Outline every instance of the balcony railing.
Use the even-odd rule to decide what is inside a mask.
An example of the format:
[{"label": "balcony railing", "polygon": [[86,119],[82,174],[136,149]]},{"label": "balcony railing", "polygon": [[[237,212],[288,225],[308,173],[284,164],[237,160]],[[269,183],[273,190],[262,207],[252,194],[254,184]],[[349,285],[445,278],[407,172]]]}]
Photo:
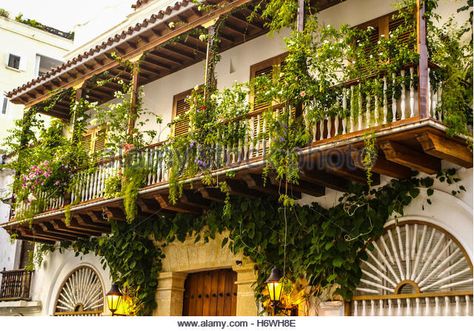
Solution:
[{"label": "balcony railing", "polygon": [[31,285],[32,271],[22,270],[1,271],[0,274],[2,275],[0,291],[0,301],[26,300],[30,300],[30,287]]},{"label": "balcony railing", "polygon": [[[339,139],[366,131],[395,126],[419,119],[418,98],[416,67],[408,66],[401,70],[398,76],[394,75],[390,77],[383,75],[374,76],[373,80],[377,82],[381,90],[374,94],[365,91],[359,81],[354,81],[338,86],[340,93],[338,108],[342,110],[339,115],[329,115],[315,123],[306,122],[307,128],[311,135],[310,145],[319,144]],[[260,110],[226,123],[229,130],[243,129],[245,133],[232,141],[224,140],[215,146],[211,146],[211,150],[215,153],[213,170],[235,167],[242,163],[249,163],[264,158],[269,149],[271,142],[268,138],[268,125],[264,115],[264,111]],[[106,180],[118,174],[123,165],[123,158],[115,158],[100,164],[93,172],[85,171],[77,173],[71,200],[77,203],[89,202],[104,198]],[[168,181],[168,169],[165,163],[166,145],[162,143],[149,146],[135,153],[136,160],[141,160],[148,171],[146,182],[147,187],[164,184]],[[441,87],[434,88],[430,87],[428,101],[429,115],[432,119],[442,121],[442,115],[438,110],[438,105],[441,99]],[[54,210],[64,207],[66,201],[62,198],[47,199],[44,210]],[[17,206],[16,215],[30,207],[25,204]],[[398,89],[392,88],[399,81],[405,82],[398,85]],[[273,111],[277,111],[283,106],[276,106]]]}]

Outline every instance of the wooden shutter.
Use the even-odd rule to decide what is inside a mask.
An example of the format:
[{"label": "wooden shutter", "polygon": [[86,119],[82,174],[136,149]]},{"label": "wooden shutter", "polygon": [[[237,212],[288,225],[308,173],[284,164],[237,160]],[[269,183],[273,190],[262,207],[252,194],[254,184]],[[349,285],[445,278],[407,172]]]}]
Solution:
[{"label": "wooden shutter", "polygon": [[[285,53],[253,65],[250,68],[250,79],[254,79],[257,77],[265,76],[270,77],[274,80],[277,80],[280,70],[275,70],[278,66],[282,67],[283,62],[287,55],[287,53]],[[257,91],[253,90],[250,97],[253,111],[258,111],[267,108],[271,105],[270,102],[264,102],[261,96],[264,91]]]},{"label": "wooden shutter", "polygon": [[[179,117],[177,116],[182,116],[188,112],[190,108],[188,102],[187,104],[186,99],[192,92],[192,90],[189,90],[174,96],[173,107],[173,119]],[[174,136],[179,136],[184,134],[189,131],[189,119],[181,119],[174,124],[174,130],[173,132]]]},{"label": "wooden shutter", "polygon": [[85,134],[82,138],[82,143],[87,153],[91,153],[92,147],[91,145],[92,141],[92,133],[87,133],[89,134]]},{"label": "wooden shutter", "polygon": [[96,153],[103,150],[105,148],[106,138],[106,129],[102,128],[103,129],[100,129],[95,132],[94,147],[94,153]]},{"label": "wooden shutter", "polygon": [[185,282],[185,288],[183,306],[183,316],[236,316],[237,291],[237,287],[236,283],[237,277],[236,273],[230,269],[222,269],[220,270],[215,270],[189,274]]},{"label": "wooden shutter", "polygon": [[19,265],[19,269],[25,269],[25,267],[27,267],[30,262],[30,255],[33,254],[34,249],[35,245],[34,242],[26,241],[21,241],[21,248]]},{"label": "wooden shutter", "polygon": [[[414,38],[414,31],[416,27],[416,24],[412,23],[414,24],[410,27],[413,29],[407,29],[407,31],[403,31],[403,32],[398,38],[403,44],[407,44],[411,46],[413,48],[415,48],[416,44],[416,38]],[[388,28],[389,33],[393,33],[397,28],[404,24],[404,19],[396,16],[395,14],[391,14],[389,19]],[[415,17],[414,15],[413,18],[413,22],[416,22]]]}]

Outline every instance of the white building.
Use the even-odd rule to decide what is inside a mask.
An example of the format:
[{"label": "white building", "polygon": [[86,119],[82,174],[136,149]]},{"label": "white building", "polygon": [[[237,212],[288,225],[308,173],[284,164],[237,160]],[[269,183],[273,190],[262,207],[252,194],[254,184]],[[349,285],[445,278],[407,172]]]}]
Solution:
[{"label": "white building", "polygon": [[[21,23],[6,17],[0,16],[0,143],[0,165],[7,161],[7,156],[5,152],[4,140],[9,135],[8,131],[14,127],[15,121],[23,117],[23,106],[12,104],[4,94],[8,91],[28,81],[45,73],[54,67],[62,63],[65,53],[71,49],[73,44],[72,40],[65,38],[65,33],[50,28],[50,32]],[[1,248],[0,253],[0,270],[11,270],[24,268],[28,257],[28,252],[33,247],[19,240],[11,245],[8,236],[3,231],[0,235]],[[8,201],[11,196],[10,185],[13,179],[13,173],[7,169],[0,169],[0,199]],[[10,207],[0,201],[0,221],[6,221],[10,216]],[[0,303],[0,312],[3,309]],[[48,121],[48,116],[43,117]]]},{"label": "white building", "polygon": [[[472,211],[472,154],[453,155],[450,151],[465,148],[444,136],[444,127],[431,112],[433,98],[438,98],[438,92],[430,89],[427,119],[417,102],[419,93],[412,85],[399,98],[393,97],[394,107],[398,109],[401,118],[384,116],[383,123],[366,123],[364,128],[375,127],[379,145],[383,146],[384,158],[399,175],[410,168],[425,174],[433,174],[440,168],[456,167],[466,191],[453,196],[447,183],[435,184],[430,207],[425,207],[428,193],[425,189],[407,206],[403,217],[387,219],[385,234],[375,241],[383,249],[369,259],[373,268],[365,267],[362,282],[346,313],[356,315],[472,315],[473,216]],[[205,26],[220,14],[228,20],[228,25],[222,31],[223,49],[216,71],[218,89],[229,87],[235,82],[244,82],[276,64],[287,50],[283,38],[288,35],[287,29],[271,38],[260,24],[245,24],[246,10],[229,10],[235,3],[246,4],[253,1],[232,1],[214,12],[201,15],[190,1],[155,1],[139,0],[136,5],[137,9],[127,20],[68,55],[68,62],[48,78],[34,80],[10,92],[12,102],[23,104],[37,104],[46,99],[49,81],[64,77],[57,85],[66,88],[77,87],[92,77],[107,70],[115,74],[119,71],[106,54],[113,51],[130,60],[142,55],[140,76],[136,77],[144,91],[144,108],[163,118],[162,126],[150,122],[149,127],[161,132],[159,140],[165,140],[172,135],[167,126],[175,117],[184,96],[193,88],[204,83],[206,43],[196,38],[181,40],[172,45],[165,43],[172,38],[201,26]],[[221,247],[219,237],[209,243],[195,242],[193,237],[182,243],[173,243],[164,248],[165,256],[156,295],[157,307],[153,315],[175,315],[190,314],[190,282],[205,273],[211,277],[221,270],[232,274],[235,301],[229,315],[255,315],[257,311],[252,286],[256,278],[252,262]],[[100,258],[90,254],[84,257],[75,257],[72,251],[56,252],[48,256],[34,273],[30,294],[31,302],[0,303],[0,313],[19,313],[19,306],[34,306],[31,310],[23,309],[23,313],[43,315],[108,314],[104,296],[111,284],[110,274],[100,266]],[[103,172],[82,176],[80,203],[71,207],[73,227],[64,224],[65,204],[60,198],[51,209],[36,216],[30,229],[12,219],[4,228],[24,239],[49,243],[61,240],[73,240],[81,235],[92,235],[108,225],[100,215],[102,210],[117,219],[123,218],[117,199],[103,198]],[[380,24],[380,35],[390,20],[388,15],[394,11],[392,1],[365,0],[321,1],[324,7],[319,17],[322,24],[358,26],[368,22]],[[362,114],[357,127],[330,117],[315,127],[313,145],[304,151],[309,154],[334,149],[346,144],[362,142]],[[341,171],[325,169],[323,178],[307,176],[312,189],[300,189],[299,205],[315,201],[326,207],[334,206],[341,195],[339,181],[348,182]],[[143,200],[139,210],[145,215],[156,209],[172,211],[191,209],[198,205],[182,202],[176,207],[171,206],[164,191],[169,189],[165,169],[159,164],[140,193]],[[73,280],[86,274],[98,305],[85,309],[85,303],[76,298],[69,299],[66,309],[61,301],[76,289],[85,290]],[[84,91],[93,101],[110,102],[114,93],[110,85],[94,88],[84,87]],[[344,315],[343,302],[320,305],[319,315]],[[440,135],[441,143],[451,147],[441,150],[424,144],[424,137],[434,144],[426,130]],[[455,12],[459,6],[450,1],[440,1],[439,12],[444,17]],[[387,184],[392,178],[386,168],[381,167],[376,171],[380,176],[380,186]],[[245,190],[263,195],[264,188],[246,181]],[[265,125],[258,113],[249,118],[253,128]],[[98,130],[90,123],[90,145],[94,147]],[[228,168],[239,172],[238,158],[234,154]],[[56,115],[66,115],[67,109],[59,106],[54,111]],[[323,184],[323,194],[306,193]],[[197,200],[203,201],[213,195],[204,191]],[[148,161],[158,152],[158,146],[146,155]],[[408,138],[392,142],[393,137],[399,137],[404,132]],[[256,164],[261,161],[248,157],[248,163]],[[242,155],[249,155],[241,141]],[[403,69],[404,76],[417,70]],[[354,179],[358,175],[344,173]],[[308,314],[316,314],[312,307]],[[401,156],[406,149],[413,150]]]}]

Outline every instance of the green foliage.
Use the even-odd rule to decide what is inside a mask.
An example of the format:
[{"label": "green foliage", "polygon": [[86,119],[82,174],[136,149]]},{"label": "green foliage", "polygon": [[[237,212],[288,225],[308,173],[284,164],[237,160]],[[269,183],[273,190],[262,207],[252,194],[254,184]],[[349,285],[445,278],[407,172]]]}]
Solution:
[{"label": "green foliage", "polygon": [[[433,25],[428,32],[431,58],[434,63],[440,67],[435,70],[432,70],[431,77],[432,84],[437,88],[441,83],[442,89],[441,100],[436,110],[442,113],[444,117],[444,122],[448,127],[448,134],[453,135],[460,134],[471,135],[473,116],[473,95],[472,91],[473,83],[473,76],[472,25],[468,22],[460,26],[456,24],[453,18],[450,18],[446,24],[439,28]],[[472,5],[470,11],[472,16]]]},{"label": "green foliage", "polygon": [[[258,279],[255,285],[256,299],[266,300],[263,294],[266,279],[272,266],[285,267],[285,276],[294,284],[305,278],[313,295],[326,296],[328,291],[346,299],[350,298],[361,277],[360,261],[367,259],[365,252],[368,244],[383,233],[383,226],[389,218],[402,216],[404,209],[420,192],[420,188],[426,188],[428,196],[427,203],[434,192],[432,188],[435,180],[431,177],[414,177],[406,180],[393,180],[386,185],[375,189],[359,186],[352,186],[350,192],[341,197],[336,205],[327,209],[316,203],[304,206],[296,205],[285,208],[269,199],[254,199],[231,197],[232,213],[226,213],[226,205],[213,204],[206,213],[198,217],[187,214],[167,214],[157,213],[152,221],[148,219],[141,220],[130,225],[122,222],[111,222],[113,232],[106,236],[75,241],[72,246],[78,255],[92,252],[102,257],[103,267],[108,266],[113,279],[132,294],[136,314],[149,314],[156,307],[155,298],[158,273],[161,269],[161,262],[165,257],[161,248],[177,240],[181,242],[193,236],[195,241],[215,239],[217,233],[229,233],[222,241],[222,248],[226,245],[235,253],[242,253],[258,265]],[[460,181],[454,169],[448,169],[439,173],[435,179],[453,185]],[[453,191],[466,190],[461,185]],[[286,234],[286,253],[284,248],[285,230]],[[60,247],[72,247],[69,243]]]},{"label": "green foliage", "polygon": [[8,11],[2,8],[0,8],[0,16],[2,17],[9,18],[10,14]]},{"label": "green foliage", "polygon": [[203,175],[203,184],[226,190],[222,184],[222,178],[211,176],[211,171],[224,165],[224,160],[216,157],[216,153],[222,152],[223,145],[236,146],[243,138],[249,129],[245,121],[236,121],[236,119],[242,118],[249,112],[250,108],[247,99],[249,84],[235,83],[231,88],[227,88],[220,91],[214,91],[205,98],[202,90],[197,86],[187,100],[190,107],[189,111],[175,119],[170,125],[174,125],[178,122],[185,120],[189,123],[189,133],[169,139],[165,147],[169,155],[164,160],[170,174],[170,200],[174,203],[181,197],[183,184],[188,179],[200,174]]},{"label": "green foliage", "polygon": [[121,173],[118,174],[118,175],[107,178],[104,183],[105,188],[104,189],[104,198],[116,198],[120,196],[122,191],[122,181],[123,177]]},{"label": "green foliage", "polygon": [[131,228],[129,224],[122,222],[111,222],[112,230],[111,235],[94,238],[80,240],[72,244],[63,243],[60,247],[64,248],[71,247],[76,251],[76,256],[83,254],[94,253],[102,257],[101,262],[104,268],[108,267],[113,281],[118,283],[118,285],[132,297],[134,306],[132,309],[137,315],[150,315],[156,306],[155,298],[157,285],[157,277],[158,273],[161,269],[161,260],[163,256],[160,248],[155,246],[152,240],[149,239],[152,233],[155,222],[142,222],[135,224]]}]

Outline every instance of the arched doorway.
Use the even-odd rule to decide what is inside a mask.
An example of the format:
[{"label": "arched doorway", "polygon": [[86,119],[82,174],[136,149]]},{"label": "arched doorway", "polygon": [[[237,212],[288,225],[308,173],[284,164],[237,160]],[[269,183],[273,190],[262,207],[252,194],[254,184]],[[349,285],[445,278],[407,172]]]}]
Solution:
[{"label": "arched doorway", "polygon": [[96,271],[90,267],[86,266],[81,266],[72,271],[65,279],[59,291],[56,301],[54,315],[78,316],[76,315],[88,316],[101,315],[104,307],[104,291],[102,283]]},{"label": "arched doorway", "polygon": [[465,250],[453,236],[440,227],[424,222],[406,221],[386,227],[384,234],[372,243],[374,249],[367,249],[368,260],[362,262],[361,268],[363,274],[351,304],[351,314],[366,316],[423,316],[438,315],[449,316],[472,315],[473,287],[473,273],[472,264]]}]

